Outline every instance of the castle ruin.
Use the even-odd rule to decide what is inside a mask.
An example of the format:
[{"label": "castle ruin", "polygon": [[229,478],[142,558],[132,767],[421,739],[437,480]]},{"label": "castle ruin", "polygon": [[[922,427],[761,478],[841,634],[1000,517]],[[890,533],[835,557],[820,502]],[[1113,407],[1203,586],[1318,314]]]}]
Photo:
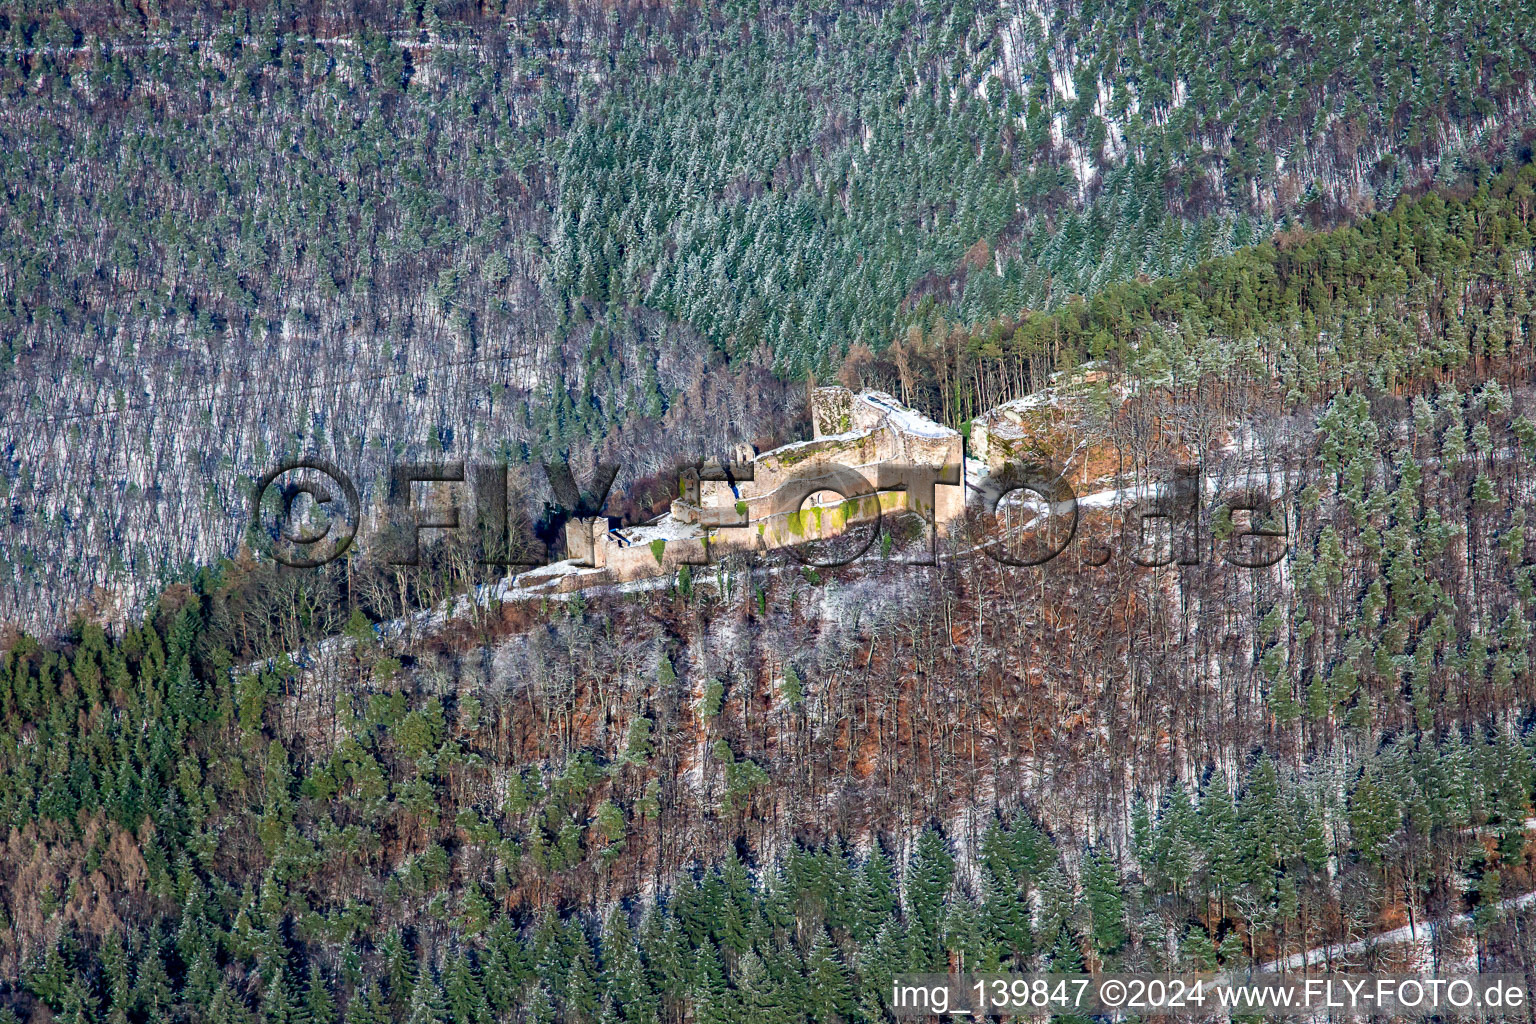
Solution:
[{"label": "castle ruin", "polygon": [[566,527],[567,560],[519,575],[518,587],[560,592],[665,575],[685,564],[702,564],[731,551],[768,550],[838,537],[851,526],[900,509],[920,515],[927,528],[943,536],[965,511],[964,440],[959,432],[935,422],[883,392],[827,387],[815,389],[811,397],[812,438],[759,453],[740,445],[729,462],[711,460],[682,474],[679,494],[668,513],[645,525],[618,528],[603,517],[572,520]]}]

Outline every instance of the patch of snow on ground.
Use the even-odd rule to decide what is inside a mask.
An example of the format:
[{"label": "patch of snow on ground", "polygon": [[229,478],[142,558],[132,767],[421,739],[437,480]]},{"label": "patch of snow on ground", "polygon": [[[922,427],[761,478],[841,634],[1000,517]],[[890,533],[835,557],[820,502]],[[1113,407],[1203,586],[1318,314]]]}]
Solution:
[{"label": "patch of snow on ground", "polygon": [[892,396],[881,392],[864,392],[859,395],[859,400],[881,411],[896,425],[905,432],[931,438],[945,439],[957,436],[958,432],[934,421],[920,413],[903,405]]},{"label": "patch of snow on ground", "polygon": [[638,526],[621,528],[611,532],[630,544],[646,544],[658,539],[666,541],[700,539],[704,538],[704,531],[700,526],[681,522],[673,517],[669,512],[650,523]]}]

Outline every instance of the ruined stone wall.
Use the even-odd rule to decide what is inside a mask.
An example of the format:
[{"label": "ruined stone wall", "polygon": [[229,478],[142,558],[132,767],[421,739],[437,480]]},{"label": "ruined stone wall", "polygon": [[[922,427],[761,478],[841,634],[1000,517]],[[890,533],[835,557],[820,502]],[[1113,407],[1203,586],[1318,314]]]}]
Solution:
[{"label": "ruined stone wall", "polygon": [[540,576],[538,585],[562,590],[654,577],[734,551],[763,551],[837,537],[851,525],[905,509],[916,511],[942,535],[964,514],[964,480],[935,486],[931,507],[916,491],[889,488],[897,475],[881,471],[899,466],[962,467],[964,451],[962,435],[933,423],[883,393],[855,395],[845,387],[816,389],[811,401],[815,437],[752,457],[752,479],[738,478],[734,490],[730,481],[687,475],[682,497],[673,503],[670,520],[629,531],[611,532],[596,520],[572,525],[577,535],[567,544],[572,560],[588,568],[558,577]]},{"label": "ruined stone wall", "polygon": [[786,485],[799,486],[799,482],[823,469],[872,465],[895,456],[894,444],[888,433],[882,431],[849,438],[830,436],[786,446],[758,456],[755,463],[755,479],[742,488],[752,518],[757,519],[777,510],[772,506],[778,497],[777,492]]},{"label": "ruined stone wall", "polygon": [[942,438],[937,438],[900,432],[899,437],[906,459],[916,465],[941,466],[960,464],[963,457],[963,440],[958,433]]},{"label": "ruined stone wall", "polygon": [[852,417],[855,396],[848,388],[839,386],[816,388],[812,393],[810,403],[814,439],[850,432],[855,429]]}]

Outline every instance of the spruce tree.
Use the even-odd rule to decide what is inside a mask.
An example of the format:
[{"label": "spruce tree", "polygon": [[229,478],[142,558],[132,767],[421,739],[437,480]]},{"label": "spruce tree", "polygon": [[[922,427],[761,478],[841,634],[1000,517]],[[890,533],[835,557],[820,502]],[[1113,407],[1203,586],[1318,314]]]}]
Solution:
[{"label": "spruce tree", "polygon": [[1165,797],[1154,833],[1152,848],[1153,876],[1157,883],[1178,895],[1184,894],[1193,878],[1196,866],[1197,820],[1187,792],[1181,782],[1176,780]]},{"label": "spruce tree", "polygon": [[445,1001],[450,1015],[455,1024],[488,1024],[490,1017],[485,995],[473,961],[464,950],[455,950],[449,956],[443,972],[442,984]]},{"label": "spruce tree", "polygon": [[402,1013],[409,1004],[417,968],[414,957],[408,949],[398,928],[391,928],[386,934],[379,951],[384,969],[384,976],[390,1004]]},{"label": "spruce tree", "polygon": [[167,1013],[174,1002],[174,995],[156,939],[151,934],[144,939],[136,968],[131,998],[132,1004],[152,1019]]},{"label": "spruce tree", "polygon": [[523,1018],[529,1024],[554,1024],[556,1017],[555,1009],[548,987],[544,982],[540,981],[533,989],[525,1006]]},{"label": "spruce tree", "polygon": [[1046,871],[1039,884],[1039,908],[1038,931],[1043,943],[1046,936],[1054,937],[1062,929],[1070,926],[1075,921],[1080,904],[1076,887],[1059,860]]},{"label": "spruce tree", "polygon": [[836,1024],[849,1018],[855,1010],[854,992],[846,967],[824,928],[818,934],[807,957],[806,972],[811,1019],[818,1024]]},{"label": "spruce tree", "polygon": [[856,900],[858,904],[855,924],[853,930],[855,940],[861,945],[871,939],[894,911],[896,904],[894,879],[890,863],[877,840],[858,872]]},{"label": "spruce tree", "polygon": [[585,935],[576,928],[573,921],[570,926],[576,933],[572,941],[574,949],[566,982],[562,1007],[562,1019],[568,1024],[596,1024],[602,994],[600,986],[597,967],[590,944]]},{"label": "spruce tree", "polygon": [[1092,942],[1102,957],[1118,951],[1127,938],[1125,926],[1125,903],[1116,866],[1112,858],[1100,847],[1090,851],[1084,861],[1083,876],[1084,897],[1090,916]]},{"label": "spruce tree", "polygon": [[99,1003],[88,982],[77,974],[65,989],[61,1001],[60,1013],[57,1019],[65,1024],[97,1024]]},{"label": "spruce tree", "polygon": [[963,970],[976,971],[986,955],[984,946],[989,945],[975,902],[963,887],[957,887],[948,902],[944,931],[944,945],[949,955],[950,962]]},{"label": "spruce tree", "polygon": [[1227,903],[1242,881],[1239,847],[1240,841],[1237,817],[1237,809],[1223,772],[1217,769],[1212,772],[1199,806],[1199,830],[1205,853],[1204,861],[1208,892],[1217,900],[1220,913],[1224,916]]},{"label": "spruce tree", "polygon": [[405,1024],[453,1024],[442,988],[427,960],[423,957],[413,984],[409,1011],[405,1018]]},{"label": "spruce tree", "polygon": [[941,943],[945,899],[952,883],[953,861],[943,837],[931,826],[919,836],[906,873],[905,896],[909,925],[908,931],[913,950],[913,962],[916,969],[931,970],[944,968]]},{"label": "spruce tree", "polygon": [[294,1024],[295,1008],[284,969],[277,967],[262,989],[261,999],[262,1020],[267,1024]]},{"label": "spruce tree", "polygon": [[1352,842],[1367,863],[1380,868],[1384,863],[1387,845],[1399,826],[1398,809],[1390,793],[1376,780],[1374,770],[1368,768],[1356,783],[1349,800],[1349,818]]},{"label": "spruce tree", "polygon": [[621,908],[616,908],[609,916],[602,943],[602,987],[605,994],[612,1001],[623,1024],[655,1024],[655,1007],[647,986],[637,944],[626,915]]},{"label": "spruce tree", "polygon": [[377,982],[371,982],[366,989],[355,992],[348,1003],[345,1018],[346,1024],[384,1024],[389,1019]]},{"label": "spruce tree", "polygon": [[1189,926],[1180,949],[1184,960],[1189,966],[1198,971],[1206,971],[1214,969],[1217,963],[1217,949],[1205,928],[1197,924]]},{"label": "spruce tree", "polygon": [[990,945],[996,949],[998,958],[1011,958],[1018,965],[1032,950],[1030,919],[1030,909],[1011,873],[1005,867],[1001,873],[989,867],[983,870],[981,915],[983,927]]},{"label": "spruce tree", "polygon": [[693,1009],[693,1018],[696,1024],[731,1024],[729,1017],[730,1006],[727,994],[727,986],[718,949],[712,941],[706,940],[697,951],[695,960],[694,981],[687,989]]}]

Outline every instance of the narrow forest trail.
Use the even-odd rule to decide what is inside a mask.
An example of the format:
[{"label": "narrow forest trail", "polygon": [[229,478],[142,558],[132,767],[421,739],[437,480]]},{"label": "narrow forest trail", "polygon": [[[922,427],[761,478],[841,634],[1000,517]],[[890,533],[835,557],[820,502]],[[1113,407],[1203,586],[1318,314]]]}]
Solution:
[{"label": "narrow forest trail", "polygon": [[[1279,973],[1299,970],[1325,963],[1332,965],[1341,960],[1349,960],[1377,947],[1421,942],[1446,928],[1469,926],[1474,922],[1472,912],[1462,912],[1398,928],[1345,943],[1327,944],[1259,965],[1254,973]],[[1498,901],[1496,906],[1502,913],[1536,904],[1536,891]]]}]

